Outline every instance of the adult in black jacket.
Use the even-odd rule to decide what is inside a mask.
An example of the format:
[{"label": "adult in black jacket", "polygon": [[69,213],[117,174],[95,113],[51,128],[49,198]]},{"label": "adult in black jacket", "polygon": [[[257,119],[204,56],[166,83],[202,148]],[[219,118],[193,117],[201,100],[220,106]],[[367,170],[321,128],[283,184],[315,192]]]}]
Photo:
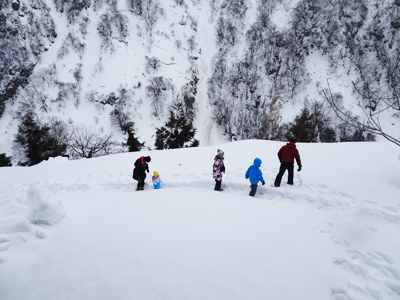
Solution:
[{"label": "adult in black jacket", "polygon": [[146,157],[143,156],[138,159],[137,159],[135,163],[135,167],[133,171],[133,179],[137,180],[138,182],[136,191],[137,190],[144,190],[144,189],[146,174],[145,172],[149,173],[149,168],[148,164],[151,160],[150,156],[146,156]]}]

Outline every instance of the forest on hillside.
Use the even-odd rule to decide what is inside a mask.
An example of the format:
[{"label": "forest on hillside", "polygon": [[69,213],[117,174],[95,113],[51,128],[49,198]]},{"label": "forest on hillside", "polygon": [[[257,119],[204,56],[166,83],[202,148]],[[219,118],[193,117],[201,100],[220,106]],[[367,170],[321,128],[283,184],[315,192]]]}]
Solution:
[{"label": "forest on hillside", "polygon": [[[138,151],[146,145],[136,134],[135,114],[145,102],[150,105],[150,117],[162,122],[154,128],[154,146],[147,144],[147,148],[164,149],[199,145],[193,121],[201,112],[196,109],[200,68],[198,58],[204,48],[199,43],[201,22],[211,22],[214,30],[211,36],[217,48],[209,64],[210,70],[207,80],[207,100],[212,109],[212,119],[228,140],[257,139],[285,140],[292,137],[302,142],[373,141],[376,133],[368,127],[370,120],[359,114],[365,112],[379,113],[383,110],[388,111],[391,118],[398,119],[400,115],[398,86],[399,82],[400,53],[399,48],[400,0],[371,1],[365,0],[304,0],[298,1],[268,0],[175,0],[164,3],[158,0],[47,0],[9,0],[0,2],[0,117],[4,117],[7,106],[18,127],[14,140],[14,154],[25,159],[22,164],[34,164],[50,156],[63,155],[73,158],[90,157],[124,151]],[[94,22],[100,44],[99,52],[104,57],[117,53],[119,47],[140,39],[149,51],[141,71],[143,78],[104,94],[88,89],[83,72],[84,60],[90,39],[88,28]],[[95,111],[107,111],[109,122],[124,140],[116,139],[113,133],[79,124],[72,118],[62,120],[52,114],[65,110],[70,102],[79,110],[83,103],[92,103]],[[350,100],[338,90],[327,90],[326,82],[314,81],[307,62],[314,53],[318,53],[329,63],[329,72],[334,75],[343,72],[348,75],[353,94]],[[43,64],[42,57],[60,37],[54,16],[62,16],[70,29],[57,52],[56,60],[60,61],[73,52],[79,60],[71,69],[72,81],[61,81],[57,63],[50,63],[47,68],[38,69],[36,65]],[[158,38],[172,44],[176,52],[185,51],[185,57],[169,62],[150,53]],[[291,4],[289,25],[283,29],[271,21],[279,6]],[[165,65],[184,65],[185,81],[177,82],[174,77],[161,72]],[[190,12],[204,4],[211,6],[212,15],[204,19],[196,19]],[[179,10],[169,32],[157,30],[157,24]],[[282,110],[290,105],[301,108],[292,120],[282,119]],[[100,56],[93,73],[101,73],[104,67]],[[344,118],[337,118],[332,109],[332,102],[337,109],[344,112]],[[98,15],[98,20],[89,20],[88,11]],[[179,30],[186,30],[182,38],[178,38]],[[8,165],[10,160],[4,153],[2,157]]]},{"label": "forest on hillside", "polygon": [[[310,84],[310,75],[305,61],[311,52],[320,52],[328,61],[332,75],[340,67],[348,73],[352,72],[356,74],[355,87],[360,93],[357,97],[361,106],[368,107],[371,98],[361,96],[373,93],[383,98],[393,98],[399,103],[399,72],[400,52],[399,48],[400,8],[400,1],[390,1],[342,0],[338,1],[316,0],[300,0],[292,12],[292,20],[288,29],[283,31],[271,22],[271,15],[279,1],[258,1],[258,16],[248,30],[241,32],[246,10],[246,0],[225,1],[220,7],[221,13],[217,18],[215,26],[219,48],[213,62],[213,73],[209,81],[209,98],[214,108],[214,119],[231,139],[274,139],[281,140],[294,135],[300,141],[309,142],[358,141],[373,140],[373,136],[361,126],[351,126],[347,123],[334,121],[329,105],[321,96],[310,99],[298,99],[297,95]],[[293,122],[282,123],[279,111],[287,102],[299,101],[304,103],[304,107]],[[247,46],[244,55],[238,57],[235,52],[238,42],[244,40]],[[384,102],[372,99],[373,112],[387,106]],[[343,96],[338,91],[334,93],[335,100],[338,106],[343,105]],[[399,117],[399,107],[393,111]],[[323,90],[317,84],[314,90]]]}]

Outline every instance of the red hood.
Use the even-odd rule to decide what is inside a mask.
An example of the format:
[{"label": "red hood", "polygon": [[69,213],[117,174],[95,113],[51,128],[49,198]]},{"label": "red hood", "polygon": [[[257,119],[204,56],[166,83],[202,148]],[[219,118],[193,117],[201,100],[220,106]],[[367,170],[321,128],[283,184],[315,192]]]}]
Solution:
[{"label": "red hood", "polygon": [[296,145],[294,143],[290,142],[291,143],[287,143],[286,146],[289,148],[296,148]]}]

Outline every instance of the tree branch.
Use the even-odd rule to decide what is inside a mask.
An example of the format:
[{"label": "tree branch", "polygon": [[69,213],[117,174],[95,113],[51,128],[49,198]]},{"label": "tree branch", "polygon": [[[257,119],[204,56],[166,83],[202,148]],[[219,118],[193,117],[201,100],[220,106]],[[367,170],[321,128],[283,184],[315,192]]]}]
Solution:
[{"label": "tree branch", "polygon": [[[328,79],[327,81],[328,87],[328,91],[324,90],[318,91],[321,96],[328,102],[338,118],[344,122],[354,127],[361,128],[372,133],[379,135],[400,147],[400,141],[394,137],[383,131],[379,119],[379,114],[384,111],[390,108],[394,108],[393,105],[388,106],[378,112],[374,112],[372,108],[372,93],[369,88],[369,86],[367,83],[367,91],[369,96],[366,97],[358,90],[353,82],[355,89],[359,95],[368,100],[368,111],[363,108],[359,102],[359,104],[364,113],[366,118],[366,122],[359,121],[357,118],[353,117],[348,113],[344,112],[335,101],[334,97],[331,90]],[[382,99],[378,97],[379,101]]]}]

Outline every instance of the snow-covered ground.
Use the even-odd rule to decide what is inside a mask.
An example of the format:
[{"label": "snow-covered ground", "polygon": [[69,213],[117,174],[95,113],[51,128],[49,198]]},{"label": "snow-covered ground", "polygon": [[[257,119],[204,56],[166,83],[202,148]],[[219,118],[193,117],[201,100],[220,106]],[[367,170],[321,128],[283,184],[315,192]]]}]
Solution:
[{"label": "snow-covered ground", "polygon": [[[295,186],[287,186],[284,181],[279,189],[271,187],[279,166],[276,153],[284,143],[252,140],[199,148],[121,154],[91,159],[72,161],[62,158],[55,158],[32,167],[0,167],[0,300],[61,299],[275,299],[279,300],[306,299],[400,299],[400,205],[399,148],[388,143],[298,144],[304,170],[295,173]],[[133,163],[141,155],[151,155],[150,171],[158,171],[166,187],[155,191],[148,176],[145,191],[135,191],[135,183],[131,178]],[[261,168],[267,184],[261,187],[254,198],[249,197],[249,184],[243,174],[257,156],[263,161]],[[213,160],[218,148],[225,151],[226,174],[223,179],[224,192],[215,192],[211,172]]]}]

